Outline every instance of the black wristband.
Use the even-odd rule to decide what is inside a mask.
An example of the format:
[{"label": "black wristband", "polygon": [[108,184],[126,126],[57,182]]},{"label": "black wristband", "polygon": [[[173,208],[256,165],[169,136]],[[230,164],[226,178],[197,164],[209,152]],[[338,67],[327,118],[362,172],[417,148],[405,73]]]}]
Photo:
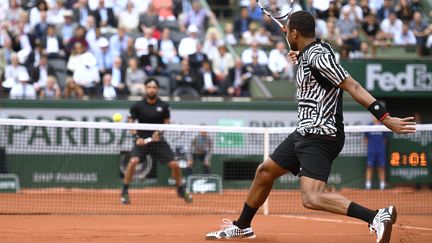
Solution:
[{"label": "black wristband", "polygon": [[383,104],[377,101],[374,101],[373,103],[369,105],[367,109],[372,113],[377,120],[381,122],[383,119],[389,115],[388,111],[386,109]]}]

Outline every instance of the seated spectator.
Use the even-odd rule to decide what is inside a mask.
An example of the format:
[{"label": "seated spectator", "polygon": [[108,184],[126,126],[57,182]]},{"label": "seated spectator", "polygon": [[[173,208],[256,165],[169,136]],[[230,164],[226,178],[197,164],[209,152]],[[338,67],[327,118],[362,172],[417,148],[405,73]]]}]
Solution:
[{"label": "seated spectator", "polygon": [[113,66],[111,70],[111,83],[114,87],[116,89],[116,93],[119,94],[126,94],[127,90],[125,85],[126,71],[122,64],[122,58],[118,56],[114,58],[113,62]]},{"label": "seated spectator", "polygon": [[231,45],[235,45],[239,42],[238,41],[234,33],[234,27],[232,23],[226,23],[225,26],[225,40],[226,44]]},{"label": "seated spectator", "polygon": [[174,7],[173,0],[156,0],[158,1],[153,1],[153,6],[156,12],[159,17],[159,21],[163,21],[167,20],[170,21],[174,21],[177,19],[176,18],[173,11]]},{"label": "seated spectator", "polygon": [[23,71],[23,72],[18,73],[18,82],[13,85],[10,91],[9,96],[10,99],[36,99],[36,91],[33,86],[29,83],[30,79],[29,75],[28,75],[27,71]]},{"label": "seated spectator", "polygon": [[234,19],[234,34],[236,35],[237,39],[240,39],[243,33],[247,31],[252,20],[249,16],[247,7],[242,7],[240,10],[240,16]]},{"label": "seated spectator", "polygon": [[85,27],[86,28],[86,32],[85,36],[87,43],[88,41],[90,51],[94,53],[96,53],[99,48],[98,45],[98,40],[101,34],[100,29],[96,24],[95,19],[93,16],[89,16],[87,19],[87,23]]},{"label": "seated spectator", "polygon": [[17,53],[12,53],[11,56],[11,64],[7,65],[5,69],[4,76],[4,80],[2,86],[8,89],[9,89],[16,83],[18,83],[18,75],[21,73],[27,73],[27,69],[22,65],[19,62],[18,56]]},{"label": "seated spectator", "polygon": [[[358,5],[356,0],[348,0],[348,3],[341,8],[341,12],[344,13],[344,12],[348,13],[348,17],[350,21],[353,21],[357,23],[361,23],[363,20],[363,13],[362,8]],[[340,19],[343,20],[343,18],[346,16],[340,16]]]},{"label": "seated spectator", "polygon": [[36,24],[40,22],[40,17],[41,17],[40,13],[48,11],[48,5],[46,1],[44,0],[40,0],[36,2],[30,10],[29,15],[29,19],[30,28],[33,29],[36,25]]},{"label": "seated spectator", "polygon": [[369,45],[367,42],[361,42],[360,49],[360,51],[356,51],[352,52],[349,53],[349,58],[352,59],[369,59],[373,58],[373,56],[370,50]]},{"label": "seated spectator", "polygon": [[83,46],[80,42],[76,42],[72,51],[70,55],[66,65],[67,71],[69,74],[73,74],[77,67],[82,64],[82,55],[87,52]]},{"label": "seated spectator", "polygon": [[145,94],[145,89],[144,82],[147,77],[147,76],[143,70],[138,67],[138,60],[135,58],[131,58],[128,62],[128,67],[126,71],[126,84],[131,95],[137,96],[141,96]]},{"label": "seated spectator", "polygon": [[252,20],[253,21],[261,22],[263,14],[261,9],[257,4],[256,0],[250,0],[249,6],[247,7],[248,11],[248,14]]},{"label": "seated spectator", "polygon": [[178,63],[181,61],[180,60],[177,54],[177,50],[173,42],[170,37],[170,29],[168,28],[164,28],[162,32],[161,40],[159,42],[159,54],[161,57],[164,64],[174,63]]},{"label": "seated spectator", "polygon": [[55,70],[51,67],[48,64],[48,60],[47,55],[42,55],[40,58],[39,65],[31,71],[31,80],[35,89],[38,92],[47,85],[48,77],[51,76],[55,76]]},{"label": "seated spectator", "polygon": [[33,32],[36,38],[40,39],[46,35],[47,31],[48,24],[47,19],[47,12],[45,11],[40,11],[40,19],[38,23],[34,26]]},{"label": "seated spectator", "polygon": [[[218,52],[212,62],[212,69],[214,72],[219,83],[222,83],[220,82],[226,83],[226,81],[229,71],[233,66],[234,68],[234,58],[232,54],[227,51],[226,47],[223,42],[220,42],[218,48]],[[222,86],[220,90],[224,90],[226,88]]]},{"label": "seated spectator", "polygon": [[102,28],[100,29],[112,28],[116,28],[117,26],[117,20],[114,14],[113,8],[105,6],[105,0],[99,0],[99,4],[97,8],[93,13],[93,14],[95,18],[97,27]]},{"label": "seated spectator", "polygon": [[73,78],[76,83],[83,89],[86,95],[91,95],[96,93],[96,88],[100,81],[100,76],[97,65],[95,57],[90,52],[86,52],[86,53],[82,55],[82,65],[78,65],[76,69],[73,74]]},{"label": "seated spectator", "polygon": [[113,64],[114,55],[111,51],[110,47],[109,46],[109,41],[104,37],[103,37],[98,40],[99,51],[98,49],[96,53],[95,51],[96,62],[97,60],[97,66],[101,75],[102,75],[108,72],[112,68]]},{"label": "seated spectator", "polygon": [[64,5],[64,0],[58,0],[51,4],[50,8],[47,11],[47,19],[49,24],[56,25],[63,24],[64,20],[63,13],[64,15],[64,11],[66,11],[66,7]]},{"label": "seated spectator", "polygon": [[325,36],[327,36],[328,29],[327,28],[327,23],[323,20],[319,18],[316,17],[318,16],[314,16],[315,20],[315,28],[316,38],[322,39]]},{"label": "seated spectator", "polygon": [[197,74],[193,73],[190,68],[188,60],[184,59],[181,63],[182,65],[180,73],[176,74],[175,77],[176,87],[177,87],[173,94],[174,96],[178,93],[182,94],[186,93],[187,94],[199,94],[200,88],[201,88],[197,78]]},{"label": "seated spectator", "polygon": [[152,36],[153,34],[153,28],[149,27],[147,27],[143,29],[143,36],[136,39],[135,42],[134,46],[136,51],[137,56],[140,57],[143,55],[147,55],[148,53],[148,47],[151,43],[157,50],[158,41]]},{"label": "seated spectator", "polygon": [[75,17],[74,22],[77,22],[80,26],[84,26],[86,23],[87,18],[92,15],[90,8],[89,8],[87,0],[79,0],[75,5],[73,10],[74,14]]},{"label": "seated spectator", "polygon": [[179,57],[184,58],[196,52],[197,42],[199,42],[198,35],[198,28],[194,25],[190,25],[187,30],[188,36],[181,39],[181,40],[178,47]]},{"label": "seated spectator", "polygon": [[241,36],[241,41],[240,39],[241,44],[246,45],[251,45],[252,43],[252,42],[256,41],[255,38],[255,34],[257,30],[258,26],[259,25],[255,22],[251,22],[248,27],[247,31],[243,32]]},{"label": "seated spectator", "polygon": [[117,29],[117,33],[111,36],[109,40],[109,43],[111,51],[114,56],[120,56],[123,51],[127,49],[128,41],[129,39],[133,39],[128,35],[126,33],[126,29],[121,26],[118,28]]},{"label": "seated spectator", "polygon": [[65,58],[66,55],[61,37],[57,35],[55,26],[53,25],[48,25],[47,29],[47,33],[46,35],[42,37],[42,45],[49,59],[54,58]]},{"label": "seated spectator", "polygon": [[192,54],[191,54],[184,60],[187,60],[189,64],[190,70],[192,72],[195,74],[197,74],[201,68],[204,61],[208,61],[209,59],[207,55],[203,52],[203,47],[201,43],[199,42],[197,42],[196,47],[196,52]]},{"label": "seated spectator", "polygon": [[65,48],[67,53],[70,54],[75,45],[75,43],[79,42],[86,51],[89,47],[89,44],[86,39],[85,37],[86,33],[86,29],[82,26],[78,26],[75,30],[74,35],[69,41],[66,46]]},{"label": "seated spectator", "polygon": [[241,55],[241,59],[244,65],[247,65],[252,63],[252,58],[254,54],[257,57],[258,63],[262,65],[266,65],[268,63],[268,59],[267,55],[263,50],[259,49],[259,46],[257,42],[253,42],[250,47],[244,50]]},{"label": "seated spectator", "polygon": [[426,55],[425,45],[427,40],[428,32],[427,33],[428,26],[424,20],[423,20],[421,12],[414,12],[413,20],[410,24],[410,28],[413,32],[416,37],[417,49],[417,55],[422,56]]},{"label": "seated spectator", "polygon": [[138,31],[139,21],[139,13],[135,10],[134,5],[134,3],[128,0],[127,4],[127,8],[121,12],[120,11],[119,18],[119,23],[118,27],[123,27],[126,31],[130,32],[134,32]]},{"label": "seated spectator", "polygon": [[217,55],[218,50],[218,43],[220,42],[221,38],[218,32],[215,28],[212,27],[207,30],[207,31],[205,40],[203,46],[203,51],[207,56],[210,59],[208,60],[213,60],[214,56]]},{"label": "seated spectator", "polygon": [[338,41],[338,45],[346,45],[351,46],[352,51],[353,50],[359,50],[360,46],[360,42],[359,35],[357,29],[357,25],[355,21],[350,19],[350,14],[349,10],[346,10],[342,12],[342,19],[339,20],[336,26],[340,35],[340,37]]},{"label": "seated spectator", "polygon": [[147,28],[150,27],[159,26],[159,21],[158,14],[155,9],[153,3],[152,3],[150,4],[149,5],[147,11],[143,12],[139,15],[139,24],[140,28],[147,27]]},{"label": "seated spectator", "polygon": [[73,36],[74,35],[74,31],[77,27],[78,25],[77,23],[73,21],[73,14],[72,10],[65,10],[63,13],[64,21],[63,23],[56,25],[56,31],[58,35],[62,38],[62,43],[63,45],[67,45],[67,44]]},{"label": "seated spectator", "polygon": [[394,36],[394,44],[397,45],[416,45],[416,37],[413,32],[409,28],[409,24],[407,23],[403,23],[402,30],[402,32]]},{"label": "seated spectator", "polygon": [[270,37],[270,33],[266,31],[266,30],[263,26],[259,26],[257,30],[254,34],[253,39],[258,42],[259,45],[271,45],[272,43]]},{"label": "seated spectator", "polygon": [[34,42],[34,47],[31,51],[26,58],[25,62],[23,63],[29,72],[30,73],[32,73],[33,69],[39,66],[39,61],[40,63],[41,56],[45,55],[45,51],[42,45],[42,43],[40,39],[36,39]]},{"label": "seated spectator", "polygon": [[268,33],[270,33],[270,38],[272,42],[276,42],[280,39],[281,33],[281,29],[278,24],[275,23],[269,16],[265,15],[263,15],[263,21],[261,25],[265,28]]},{"label": "seated spectator", "polygon": [[144,55],[141,56],[140,60],[141,66],[145,68],[144,69],[147,75],[151,76],[156,75],[160,75],[165,74],[165,69],[166,67],[162,60],[161,56],[158,53],[153,45],[154,44],[149,44],[148,49],[148,54]]},{"label": "seated spectator", "polygon": [[252,57],[252,63],[248,64],[247,67],[252,73],[254,75],[261,77],[267,77],[271,76],[271,73],[267,66],[267,65],[259,63],[257,54],[253,54]]},{"label": "seated spectator", "polygon": [[369,42],[373,43],[377,40],[378,36],[379,31],[380,33],[379,25],[376,18],[377,17],[373,14],[372,14],[365,16],[365,20],[362,24],[362,29],[366,34],[368,38]]},{"label": "seated spectator", "polygon": [[212,71],[211,64],[209,61],[204,61],[202,65],[202,69],[201,70],[198,78],[200,81],[201,92],[199,92],[203,95],[219,95],[219,87],[217,86],[223,86],[223,82],[219,83],[217,80],[215,73]]},{"label": "seated spectator", "polygon": [[58,86],[57,79],[54,77],[56,76],[48,76],[46,86],[40,89],[39,95],[39,99],[60,99],[61,97],[61,90],[59,84]]},{"label": "seated spectator", "polygon": [[402,26],[403,24],[401,20],[397,18],[396,13],[392,11],[389,15],[389,17],[383,20],[380,25],[380,28],[382,32],[382,37],[390,43],[393,43],[394,37],[398,35],[401,35],[402,31]]},{"label": "seated spectator", "polygon": [[397,6],[396,7],[396,12],[397,18],[398,18],[402,20],[402,22],[409,22],[413,20],[413,11],[408,0],[400,0]]},{"label": "seated spectator", "polygon": [[324,20],[326,21],[330,18],[340,19],[340,9],[337,4],[336,1],[331,1],[330,0],[328,9],[320,13],[319,17]]},{"label": "seated spectator", "polygon": [[228,83],[229,87],[227,89],[227,94],[230,96],[249,96],[249,82],[253,75],[243,64],[240,58],[237,58],[235,62],[235,66],[234,67],[230,69],[228,76]]},{"label": "seated spectator", "polygon": [[373,10],[369,7],[369,0],[360,0],[360,7],[362,11],[363,21],[361,22],[364,22],[364,17],[369,15],[372,14],[373,14]]},{"label": "seated spectator", "polygon": [[271,50],[270,54],[269,55],[268,68],[271,72],[273,77],[276,79],[284,79],[288,78],[292,79],[294,76],[294,70],[293,72],[294,67],[292,66],[291,62],[287,60],[287,56],[286,55],[287,52],[284,41],[279,41],[276,45],[275,49]]},{"label": "seated spectator", "polygon": [[185,11],[185,15],[183,25],[183,30],[187,29],[191,24],[192,24],[198,27],[198,29],[206,29],[207,27],[207,22],[211,15],[210,14],[206,9],[202,8],[201,4],[198,0],[194,0],[192,3],[192,11],[186,12]]},{"label": "seated spectator", "polygon": [[21,5],[21,1],[17,0],[10,0],[9,3],[9,7],[6,9],[2,9],[3,12],[6,13],[5,16],[4,23],[8,23],[10,26],[10,28],[16,28],[17,25],[19,21],[21,15],[24,11]]},{"label": "seated spectator", "polygon": [[63,98],[66,99],[83,99],[84,93],[83,89],[75,82],[73,78],[69,77],[66,80],[66,84],[63,93]]},{"label": "seated spectator", "polygon": [[126,64],[125,65],[126,67],[128,63],[131,58],[137,58],[135,47],[134,48],[135,40],[132,38],[128,38],[127,42],[127,46],[125,50],[121,53],[122,62]]},{"label": "seated spectator", "polygon": [[117,94],[116,89],[112,84],[112,78],[111,74],[107,73],[103,75],[102,80],[102,85],[99,91],[99,94],[101,94],[105,100],[112,100],[117,98]]},{"label": "seated spectator", "polygon": [[389,18],[390,14],[390,13],[395,12],[395,10],[393,6],[393,1],[391,0],[384,0],[384,3],[382,7],[378,9],[376,16],[377,16],[378,22],[380,22],[384,20],[385,19]]}]

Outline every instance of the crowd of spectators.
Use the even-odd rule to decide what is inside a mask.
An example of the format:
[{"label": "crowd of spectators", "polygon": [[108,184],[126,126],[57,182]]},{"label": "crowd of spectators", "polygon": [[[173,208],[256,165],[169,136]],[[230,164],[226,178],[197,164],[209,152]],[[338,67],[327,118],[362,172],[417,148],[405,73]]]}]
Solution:
[{"label": "crowd of spectators", "polygon": [[[214,26],[216,16],[202,7],[199,0],[6,0],[0,2],[0,71],[2,95],[15,99],[57,99],[61,98],[78,99],[88,96],[98,96],[107,99],[116,99],[123,96],[144,94],[143,83],[147,77],[157,76],[161,84],[162,95],[191,96],[197,97],[201,95],[248,96],[251,77],[260,76],[267,80],[290,80],[294,77],[293,64],[287,60],[285,42],[281,37],[279,28],[268,16],[263,15],[255,0],[242,0],[235,3],[239,7],[232,20],[224,24],[224,33],[220,33]],[[316,18],[316,32],[318,37],[333,43],[340,52],[341,58],[369,58],[374,56],[371,46],[416,45],[419,56],[428,55],[432,45],[432,25],[428,25],[418,0],[339,1],[335,0],[309,0],[305,2],[295,1],[295,10],[303,9],[312,13]],[[246,47],[237,57],[227,51],[227,45],[241,45]]]}]

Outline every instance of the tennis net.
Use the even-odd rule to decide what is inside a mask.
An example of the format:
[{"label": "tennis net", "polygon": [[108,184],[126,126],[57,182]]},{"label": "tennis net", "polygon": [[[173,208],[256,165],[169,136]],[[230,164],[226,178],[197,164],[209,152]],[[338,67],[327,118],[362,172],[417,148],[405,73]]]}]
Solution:
[{"label": "tennis net", "polygon": [[[224,214],[239,213],[258,166],[295,128],[272,128],[172,125],[79,122],[10,119],[0,119],[0,214]],[[334,190],[363,205],[373,208],[383,207],[391,203],[396,205],[401,214],[432,214],[432,191],[428,188],[431,184],[432,125],[417,125],[417,133],[409,135],[392,134],[383,126],[358,126],[346,127],[345,145],[339,157],[334,161],[328,184],[328,190]],[[186,203],[177,196],[174,181],[167,163],[159,162],[169,151],[158,152],[158,146],[149,147],[151,156],[141,156],[142,162],[136,168],[129,189],[131,204],[123,206],[120,201],[122,181],[131,153],[135,139],[130,130],[145,131],[159,131],[171,148],[174,157],[186,177],[184,183],[193,196],[193,203]],[[268,200],[259,212],[266,214],[297,214],[318,213],[302,208],[299,187],[299,178],[287,173],[276,180]],[[370,190],[365,190],[365,181],[367,150],[365,134],[376,135],[382,131],[386,140],[385,168],[386,181],[385,190],[380,190],[378,172],[374,171]],[[207,171],[200,159],[211,161]],[[201,152],[208,150],[211,156],[201,156]],[[194,157],[193,167],[188,162]]]}]

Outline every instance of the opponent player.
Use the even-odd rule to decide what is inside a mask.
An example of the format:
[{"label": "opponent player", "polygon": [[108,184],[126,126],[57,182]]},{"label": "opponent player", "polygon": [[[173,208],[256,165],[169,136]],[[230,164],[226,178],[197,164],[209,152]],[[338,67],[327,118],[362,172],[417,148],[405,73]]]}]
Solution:
[{"label": "opponent player", "polygon": [[[162,163],[168,163],[172,173],[172,176],[176,182],[178,196],[182,198],[187,202],[192,202],[192,198],[190,194],[186,192],[182,182],[181,170],[177,161],[174,160],[174,155],[168,143],[163,138],[162,134],[157,131],[139,130],[133,132],[135,139],[131,157],[125,172],[121,197],[121,202],[124,204],[129,204],[130,202],[128,191],[128,187],[137,164],[149,154],[152,157],[153,161],[158,161]],[[137,119],[139,123],[170,124],[170,111],[169,104],[159,99],[158,95],[159,87],[158,80],[150,78],[145,81],[145,87],[146,95],[143,100],[137,102],[130,107],[130,117],[128,117],[128,123],[134,123]]]},{"label": "opponent player", "polygon": [[353,202],[341,195],[325,190],[332,163],[344,146],[344,132],[342,108],[342,90],[346,91],[359,103],[365,107],[387,127],[397,133],[410,133],[415,132],[415,124],[412,117],[400,118],[390,116],[383,105],[377,101],[336,62],[334,53],[330,45],[315,38],[315,22],[312,15],[304,11],[300,11],[292,14],[288,24],[287,37],[292,49],[288,56],[299,66],[296,74],[299,124],[295,132],[289,135],[262,164],[258,167],[244,206],[239,218],[233,222],[224,220],[226,224],[221,230],[207,234],[205,239],[252,238],[256,238],[251,226],[251,222],[258,209],[265,201],[271,191],[274,180],[288,172],[301,176],[300,180],[303,206],[309,209],[326,211],[360,219],[369,224],[370,229],[376,232],[378,242],[389,242],[391,235],[392,226],[396,220],[396,208],[391,206],[377,210],[371,210]]}]

